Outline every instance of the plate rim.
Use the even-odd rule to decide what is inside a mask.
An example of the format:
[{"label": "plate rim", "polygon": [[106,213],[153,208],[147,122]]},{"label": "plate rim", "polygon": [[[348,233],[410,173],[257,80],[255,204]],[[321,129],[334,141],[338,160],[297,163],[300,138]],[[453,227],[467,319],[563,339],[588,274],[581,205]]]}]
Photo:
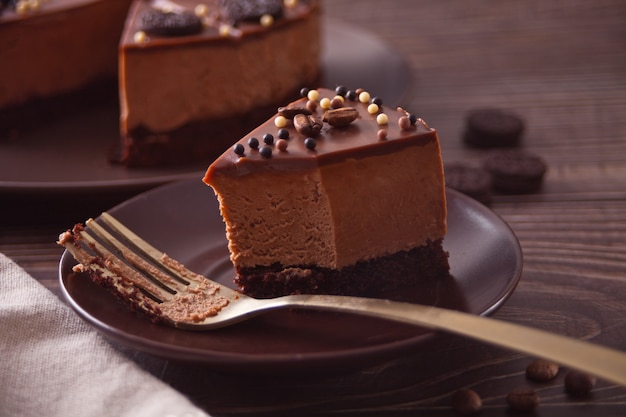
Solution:
[{"label": "plate rim", "polygon": [[[120,344],[145,353],[168,359],[210,365],[216,369],[227,369],[232,372],[236,368],[249,367],[248,371],[270,370],[274,372],[288,365],[298,370],[315,371],[320,365],[332,360],[333,362],[349,359],[358,363],[365,361],[372,363],[391,352],[402,354],[432,338],[438,337],[443,334],[434,330],[400,340],[362,347],[345,349],[340,351],[273,353],[255,355],[248,353],[216,351],[170,344],[122,331],[90,314],[79,302],[75,300],[67,287],[65,280],[66,263],[75,263],[68,251],[64,250],[59,262],[58,275],[61,291],[66,301],[79,316],[107,338]],[[523,253],[519,241],[512,228],[495,212],[473,199],[457,191],[447,188],[446,193],[449,200],[461,201],[461,205],[470,205],[484,214],[488,213],[492,222],[497,222],[508,232],[515,255],[515,267],[512,276],[507,278],[506,283],[492,302],[480,311],[479,316],[491,315],[501,307],[514,292],[522,276],[523,264]],[[130,206],[153,195],[162,193],[166,194],[174,188],[192,184],[190,180],[185,180],[164,185],[137,195],[113,207],[110,211]],[[118,302],[112,295],[109,302]],[[200,181],[195,178],[194,183]]]}]

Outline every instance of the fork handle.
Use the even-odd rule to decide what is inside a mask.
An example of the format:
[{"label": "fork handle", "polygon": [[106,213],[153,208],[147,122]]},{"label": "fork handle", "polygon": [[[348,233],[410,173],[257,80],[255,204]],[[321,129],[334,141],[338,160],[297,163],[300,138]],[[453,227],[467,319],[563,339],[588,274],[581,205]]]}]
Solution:
[{"label": "fork handle", "polygon": [[295,295],[282,297],[283,306],[294,306],[354,313],[369,316],[378,317],[458,334],[538,357],[551,360],[592,374],[626,387],[626,353],[581,340],[552,333],[537,329],[473,314],[440,308],[386,300],[336,296],[314,295]]}]

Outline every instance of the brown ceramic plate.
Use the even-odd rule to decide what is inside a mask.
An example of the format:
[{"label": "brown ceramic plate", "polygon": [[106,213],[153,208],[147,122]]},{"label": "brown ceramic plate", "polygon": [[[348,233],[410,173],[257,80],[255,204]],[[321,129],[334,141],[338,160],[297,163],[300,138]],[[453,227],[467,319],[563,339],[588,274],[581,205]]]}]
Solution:
[{"label": "brown ceramic plate", "polygon": [[[113,104],[88,108],[41,126],[14,141],[0,142],[0,192],[39,194],[51,194],[70,191],[83,193],[123,192],[129,195],[169,182],[197,177],[206,167],[208,163],[169,169],[129,169],[109,163],[107,159],[112,144],[119,135],[119,111],[117,105]],[[326,26],[322,58],[323,84],[332,88],[338,84],[348,83],[352,86],[365,88],[383,97],[390,103],[399,104],[407,89],[411,76],[407,63],[394,49],[377,37],[357,27],[328,19]]]},{"label": "brown ceramic plate", "polygon": [[[409,351],[417,351],[423,343],[436,333],[421,328],[352,315],[292,310],[274,311],[231,327],[207,332],[191,332],[153,324],[143,316],[132,313],[107,292],[91,282],[87,276],[72,272],[73,258],[67,252],[62,255],[59,269],[61,287],[68,302],[80,316],[113,341],[134,349],[169,359],[200,362],[221,370],[254,372],[313,371],[352,368],[388,359]],[[453,278],[427,281],[406,297],[409,301],[465,311],[479,315],[487,315],[496,310],[514,290],[522,272],[522,252],[516,236],[503,220],[486,207],[455,191],[447,190],[449,232],[445,239],[445,247],[449,252]],[[151,243],[194,270],[231,287],[234,271],[229,260],[223,224],[213,192],[199,179],[166,185],[144,193],[109,210],[114,215]]]}]

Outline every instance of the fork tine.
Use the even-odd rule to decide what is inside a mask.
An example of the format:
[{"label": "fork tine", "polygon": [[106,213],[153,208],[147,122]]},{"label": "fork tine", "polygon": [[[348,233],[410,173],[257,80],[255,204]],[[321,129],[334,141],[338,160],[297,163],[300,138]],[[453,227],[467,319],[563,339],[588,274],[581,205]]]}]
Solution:
[{"label": "fork tine", "polygon": [[181,291],[190,283],[186,280],[182,280],[163,270],[163,266],[155,259],[153,264],[143,258],[132,249],[115,237],[95,221],[89,218],[86,223],[92,233],[116,250],[117,255],[123,258],[133,266],[149,276],[159,285],[173,293]]},{"label": "fork tine", "polygon": [[157,249],[144,240],[107,212],[103,212],[100,217],[105,224],[119,235],[124,237],[125,241],[129,243],[137,249],[153,262],[161,267],[166,269],[169,273],[185,284],[193,283],[198,284],[206,282],[207,278],[188,269],[178,262],[163,252]]},{"label": "fork tine", "polygon": [[93,256],[84,247],[88,247],[97,253],[91,243],[92,239],[87,233],[81,233],[82,228],[76,227],[71,231],[66,231],[60,235],[58,243],[66,248],[71,255],[80,263],[73,268],[76,272],[89,272],[93,279],[101,285],[111,290],[114,294],[127,303],[134,309],[142,310],[155,321],[160,317],[159,302],[155,301],[160,297],[165,298],[171,295],[158,287],[131,268],[127,266],[123,273],[124,267],[119,267],[120,262],[116,262],[116,257],[112,254],[106,254],[107,250],[103,248],[99,248],[105,256],[99,255]]},{"label": "fork tine", "polygon": [[[162,302],[172,298],[175,290],[163,285],[158,285],[159,281],[154,282],[146,276],[121,260],[118,254],[114,253],[92,237],[88,231],[82,227],[78,228],[75,227],[73,231],[74,238],[84,243],[86,247],[90,248],[97,256],[92,257],[86,251],[77,241],[73,248],[80,254],[83,250],[82,258],[88,257],[88,263],[80,262],[89,267],[93,265],[92,269],[102,269],[105,271],[104,276],[125,284],[125,286],[134,285],[146,292],[150,296]],[[89,232],[93,232],[93,228],[90,228]],[[93,227],[94,222],[90,219]]]},{"label": "fork tine", "polygon": [[200,323],[213,316],[233,300],[241,298],[239,293],[190,270],[143,240],[110,215],[104,212],[97,223],[93,218],[86,221],[85,226],[77,224],[72,231],[68,231],[60,235],[58,243],[66,248],[81,264],[74,268],[87,271],[94,281],[109,289],[134,309],[144,310],[155,322],[165,321],[175,326],[189,326],[189,323]]}]

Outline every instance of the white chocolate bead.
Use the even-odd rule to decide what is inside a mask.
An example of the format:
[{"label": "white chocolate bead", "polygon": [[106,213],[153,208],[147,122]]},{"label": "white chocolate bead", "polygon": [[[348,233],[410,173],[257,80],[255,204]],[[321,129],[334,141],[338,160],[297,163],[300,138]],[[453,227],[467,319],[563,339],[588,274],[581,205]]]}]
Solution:
[{"label": "white chocolate bead", "polygon": [[265,14],[261,16],[260,21],[261,26],[265,27],[269,27],[270,26],[274,23],[274,19],[272,15],[268,14]]},{"label": "white chocolate bead", "polygon": [[307,95],[307,98],[310,100],[317,101],[319,98],[319,92],[316,90],[310,90]]},{"label": "white chocolate bead", "polygon": [[369,102],[371,98],[370,94],[366,91],[364,91],[359,94],[359,101],[362,103],[367,103]]},{"label": "white chocolate bead", "polygon": [[287,124],[287,120],[284,116],[280,115],[274,119],[274,123],[277,128],[282,128],[286,126]]},{"label": "white chocolate bead", "polygon": [[194,10],[194,14],[199,17],[203,17],[207,16],[208,12],[208,7],[204,4],[199,4],[195,6]]},{"label": "white chocolate bead", "polygon": [[384,125],[388,124],[388,117],[385,113],[381,113],[377,116],[376,120],[379,125]]},{"label": "white chocolate bead", "polygon": [[143,43],[147,42],[148,38],[147,34],[143,31],[138,31],[134,33],[133,38],[133,39],[135,43]]},{"label": "white chocolate bead", "polygon": [[331,106],[331,100],[328,98],[322,98],[319,103],[321,108],[325,110],[328,110]]},{"label": "white chocolate bead", "polygon": [[25,0],[21,1],[18,1],[15,6],[15,10],[17,14],[22,15],[28,12],[30,8],[30,7],[29,3]]},{"label": "white chocolate bead", "polygon": [[368,113],[373,115],[378,113],[379,109],[379,107],[377,104],[373,103],[367,107],[367,109]]},{"label": "white chocolate bead", "polygon": [[227,37],[225,36],[230,36],[231,32],[232,32],[232,28],[231,26],[226,24],[222,24],[219,28],[219,32],[220,36]]}]

